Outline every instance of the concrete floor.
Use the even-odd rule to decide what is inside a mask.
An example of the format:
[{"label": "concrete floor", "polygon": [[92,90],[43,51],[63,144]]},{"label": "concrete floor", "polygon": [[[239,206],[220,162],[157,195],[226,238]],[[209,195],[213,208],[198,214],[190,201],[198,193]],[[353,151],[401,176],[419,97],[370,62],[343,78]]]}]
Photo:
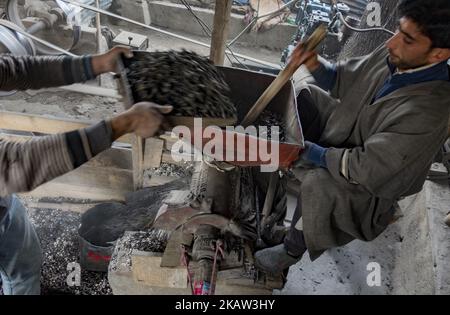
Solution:
[{"label": "concrete floor", "polygon": [[[309,256],[305,255],[299,263],[291,267],[286,285],[283,290],[274,292],[274,294],[288,295],[331,294],[357,295],[398,294],[450,294],[450,275],[448,261],[450,254],[450,228],[444,224],[444,219],[450,208],[450,186],[446,183],[436,183],[427,181],[422,192],[406,199],[401,202],[402,216],[397,222],[393,224],[373,242],[354,241],[343,247],[330,250],[326,252],[314,262],[310,261]],[[370,286],[367,279],[371,279],[373,268],[369,263],[377,263],[380,269],[380,285]]]}]

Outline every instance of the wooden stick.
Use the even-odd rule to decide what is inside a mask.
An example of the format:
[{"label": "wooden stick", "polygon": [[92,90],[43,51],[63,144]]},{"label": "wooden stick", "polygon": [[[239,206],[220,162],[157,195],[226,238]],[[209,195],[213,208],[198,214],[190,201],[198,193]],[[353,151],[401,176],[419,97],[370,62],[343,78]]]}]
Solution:
[{"label": "wooden stick", "polygon": [[[287,82],[288,82],[295,72],[301,65],[292,57],[288,64],[280,73],[272,83],[261,96],[246,115],[241,124],[244,128],[254,123],[259,116],[265,109],[270,102],[278,93]],[[324,25],[320,25],[314,32],[304,44],[304,46],[307,51],[311,51],[317,48],[321,41],[326,37],[327,33],[327,27]],[[300,49],[301,45],[297,45],[296,49]]]},{"label": "wooden stick", "polygon": [[229,31],[229,25],[231,13],[232,6],[233,0],[216,0],[214,20],[210,53],[210,59],[215,63],[213,64],[221,66],[224,64],[226,44]]}]

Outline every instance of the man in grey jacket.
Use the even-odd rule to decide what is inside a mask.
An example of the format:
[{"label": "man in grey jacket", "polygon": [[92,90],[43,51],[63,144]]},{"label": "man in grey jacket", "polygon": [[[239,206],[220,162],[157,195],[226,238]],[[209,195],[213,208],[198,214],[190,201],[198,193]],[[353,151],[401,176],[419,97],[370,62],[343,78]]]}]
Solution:
[{"label": "man in grey jacket", "polygon": [[[171,106],[161,106],[150,103],[138,103],[127,111],[115,117],[105,120],[86,128],[62,134],[40,137],[21,143],[0,140],[0,274],[3,285],[3,292],[8,295],[33,294],[40,294],[40,271],[42,260],[41,248],[35,231],[29,220],[24,207],[13,193],[29,191],[42,184],[77,168],[99,153],[109,148],[114,141],[126,133],[135,133],[144,138],[153,136],[159,129],[163,121],[163,114],[171,111]],[[116,47],[104,54],[94,56],[72,57],[63,56],[53,57],[40,57],[0,55],[0,90],[17,90],[36,89],[66,85],[93,79],[100,74],[115,71],[120,54],[131,55],[131,50],[123,47]]]},{"label": "man in grey jacket", "polygon": [[294,173],[301,182],[301,190],[292,226],[285,239],[283,244],[256,252],[256,266],[267,273],[279,274],[300,260],[304,252],[308,251],[313,261],[327,249],[343,245],[355,239],[371,241],[381,234],[392,221],[394,210],[400,198],[414,194],[421,190],[434,157],[447,138],[450,103],[450,79],[448,61],[450,57],[450,0],[402,0],[399,5],[400,21],[398,30],[394,36],[370,55],[341,61],[332,65],[312,52],[299,51],[296,59],[305,64],[316,80],[317,85],[305,85],[300,89],[298,97],[299,110],[306,141],[306,150],[300,155],[300,160],[314,166],[309,168],[295,168]]}]

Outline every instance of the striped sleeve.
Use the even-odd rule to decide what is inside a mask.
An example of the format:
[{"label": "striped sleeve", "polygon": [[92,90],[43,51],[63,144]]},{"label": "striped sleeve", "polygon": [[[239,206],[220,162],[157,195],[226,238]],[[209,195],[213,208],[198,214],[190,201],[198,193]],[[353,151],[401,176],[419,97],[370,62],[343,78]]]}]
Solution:
[{"label": "striped sleeve", "polygon": [[83,82],[96,78],[92,67],[92,56],[89,55],[77,57],[65,56],[16,56],[8,54],[2,54],[0,57],[0,90],[8,91],[13,90],[18,90],[37,89],[62,86]]},{"label": "striped sleeve", "polygon": [[21,143],[9,141],[0,141],[0,196],[4,197],[12,193],[31,191],[38,186],[70,171],[80,166],[99,153],[110,147],[112,142],[112,131],[110,121],[103,121],[99,123],[87,128],[63,134],[40,137]]}]

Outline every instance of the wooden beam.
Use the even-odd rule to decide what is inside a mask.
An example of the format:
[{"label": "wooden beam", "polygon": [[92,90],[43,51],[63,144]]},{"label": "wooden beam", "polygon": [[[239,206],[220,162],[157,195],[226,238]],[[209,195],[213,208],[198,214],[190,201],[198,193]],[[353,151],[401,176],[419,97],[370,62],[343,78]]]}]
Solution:
[{"label": "wooden beam", "polygon": [[160,166],[162,158],[162,153],[164,149],[164,140],[156,138],[150,138],[145,140],[143,168],[145,170],[154,168],[158,168]]},{"label": "wooden beam", "polygon": [[[96,122],[85,120],[80,120],[51,117],[46,117],[35,115],[3,111],[0,111],[0,128],[3,129],[19,131],[36,132],[46,134],[52,134],[63,133],[79,129],[84,128],[95,123]],[[132,135],[125,135],[117,140],[117,142],[132,143]]]},{"label": "wooden beam", "polygon": [[210,55],[210,59],[215,63],[213,64],[222,66],[224,64],[226,44],[228,36],[229,30],[229,23],[231,14],[231,10],[233,1],[231,0],[216,0],[213,31],[212,36]]},{"label": "wooden beam", "polygon": [[186,267],[170,268],[166,268],[160,267],[162,259],[160,254],[145,252],[133,251],[131,258],[132,273],[135,281],[150,286],[181,289],[188,289],[188,276]]},{"label": "wooden beam", "polygon": [[62,198],[88,200],[91,202],[119,201],[124,201],[126,194],[133,191],[132,171],[107,167],[96,167],[84,165],[79,168],[38,187],[33,191],[23,195],[35,198],[57,199]]},{"label": "wooden beam", "polygon": [[60,89],[62,90],[84,94],[99,96],[113,98],[120,100],[121,98],[120,94],[114,89],[105,88],[97,86],[92,86],[85,84],[72,84],[74,85],[65,86],[57,88],[55,89]]}]

